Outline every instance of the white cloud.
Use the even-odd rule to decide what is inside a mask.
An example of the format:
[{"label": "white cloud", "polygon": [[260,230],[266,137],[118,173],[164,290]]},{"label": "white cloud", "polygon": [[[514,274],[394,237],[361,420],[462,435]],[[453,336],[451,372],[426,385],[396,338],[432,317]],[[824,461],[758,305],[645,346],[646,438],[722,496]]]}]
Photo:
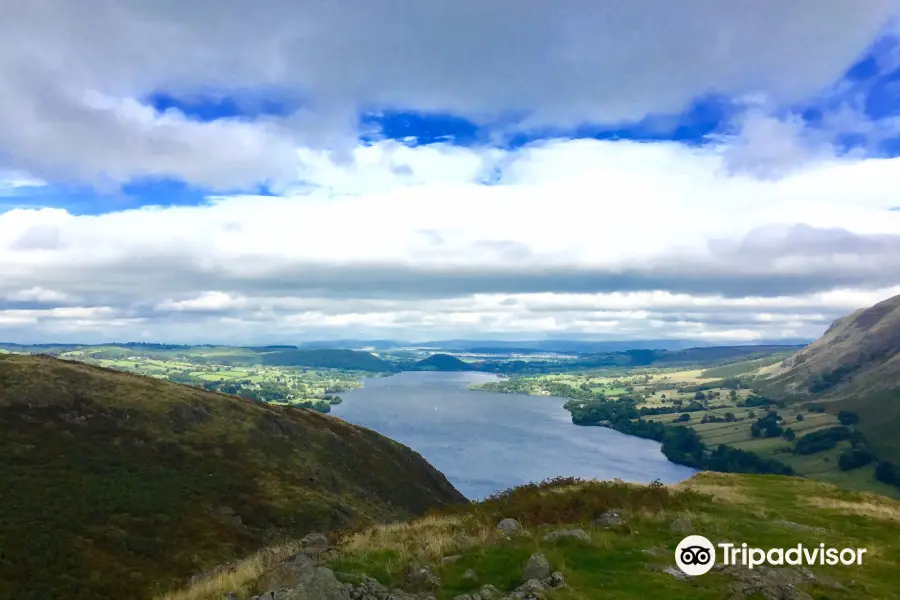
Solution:
[{"label": "white cloud", "polygon": [[[319,337],[604,336],[623,339],[672,337],[726,340],[816,336],[836,317],[900,291],[894,275],[900,271],[900,213],[891,211],[900,181],[899,160],[820,159],[776,181],[728,173],[721,147],[691,148],[674,143],[550,141],[511,152],[439,146],[411,148],[390,141],[357,150],[357,160],[335,166],[323,155],[313,176],[328,182],[328,191],[288,197],[221,197],[205,206],[142,209],[94,216],[75,216],[61,210],[18,210],[0,214],[1,326],[9,335],[47,337],[58,334],[105,339],[130,335],[161,339],[255,342]],[[477,183],[484,165],[504,164],[503,177],[495,186]]]},{"label": "white cloud", "polygon": [[[50,197],[57,182],[86,182],[114,187],[139,177],[169,176],[221,193],[202,206],[148,208],[86,217],[51,208],[0,212],[0,334],[21,339],[155,339],[238,342],[324,337],[601,336],[632,339],[673,337],[724,340],[816,336],[832,318],[900,291],[900,214],[894,192],[900,185],[900,161],[834,156],[835,132],[856,132],[876,142],[900,130],[899,119],[874,124],[862,113],[861,92],[849,88],[816,130],[775,110],[830,88],[899,7],[897,0],[821,0],[658,3],[650,0],[608,3],[522,1],[417,3],[401,6],[388,0],[297,3],[278,0],[245,3],[46,0],[19,4],[0,27],[0,197],[39,187]],[[734,134],[699,149],[675,143],[549,140],[510,152],[493,147],[412,146],[390,141],[358,145],[360,111],[391,109],[446,112],[494,126],[510,113],[525,117],[519,128],[618,122],[682,110],[698,97],[713,93],[739,99],[747,109]],[[269,93],[299,101],[296,114],[199,122],[176,111],[156,112],[140,100],[155,91],[186,98],[223,93],[245,104]],[[265,182],[278,197],[226,195]]]},{"label": "white cloud", "polygon": [[[298,147],[348,152],[355,146],[358,110],[382,107],[449,112],[487,123],[510,112],[528,115],[527,126],[562,125],[635,119],[651,113],[679,111],[697,96],[712,92],[740,97],[760,93],[778,105],[804,98],[832,84],[897,10],[897,0],[822,0],[659,3],[653,0],[588,4],[574,0],[548,2],[516,0],[418,3],[415,7],[384,1],[336,0],[298,3],[276,0],[242,3],[156,1],[52,0],[18,4],[0,27],[0,151],[16,165],[42,178],[118,183],[146,175],[172,176],[220,190],[269,181],[292,184]],[[209,91],[250,95],[255,89],[276,90],[303,101],[303,109],[289,118],[199,123],[172,113],[157,114],[135,100],[158,90],[188,97]]]}]

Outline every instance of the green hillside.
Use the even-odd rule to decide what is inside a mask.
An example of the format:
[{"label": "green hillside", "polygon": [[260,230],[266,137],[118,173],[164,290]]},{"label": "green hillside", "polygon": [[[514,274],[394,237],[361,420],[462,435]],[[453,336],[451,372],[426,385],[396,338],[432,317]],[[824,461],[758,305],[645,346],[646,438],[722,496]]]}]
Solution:
[{"label": "green hillside", "polygon": [[418,370],[453,371],[466,371],[475,370],[474,366],[467,363],[452,355],[438,353],[415,363],[414,368]]},{"label": "green hillside", "polygon": [[[850,492],[823,483],[791,477],[702,473],[677,486],[639,486],[616,482],[583,482],[565,479],[515,489],[470,506],[432,512],[430,516],[401,524],[354,530],[338,537],[336,549],[281,562],[301,550],[301,543],[278,548],[240,564],[226,576],[213,577],[193,587],[169,594],[158,600],[218,600],[229,593],[241,600],[276,589],[275,599],[405,598],[446,600],[503,599],[594,600],[652,598],[679,600],[727,599],[844,600],[900,598],[900,503],[883,497]],[[866,549],[861,565],[767,566],[724,566],[721,551],[710,573],[688,578],[675,567],[674,549],[689,534],[704,535],[714,543],[727,542],[761,548],[820,547]]]},{"label": "green hillside", "polygon": [[465,499],[417,453],[372,431],[312,411],[264,405],[169,382],[36,355],[1,354],[0,359],[0,541],[0,597],[20,600],[126,598],[140,600],[187,579],[193,574],[286,537],[299,537],[311,531],[410,516]]},{"label": "green hillside", "polygon": [[350,350],[346,349],[317,349],[315,350],[287,350],[265,353],[259,356],[258,362],[264,365],[279,366],[303,366],[321,368],[329,368],[376,372],[389,372],[395,370],[390,363],[368,352]]},{"label": "green hillside", "polygon": [[896,296],[835,321],[822,337],[783,362],[780,367],[758,385],[765,391],[798,402],[821,405],[827,412],[838,415],[844,410],[858,415],[859,421],[852,425],[863,434],[869,447],[880,459],[900,463],[900,380],[900,296]]}]

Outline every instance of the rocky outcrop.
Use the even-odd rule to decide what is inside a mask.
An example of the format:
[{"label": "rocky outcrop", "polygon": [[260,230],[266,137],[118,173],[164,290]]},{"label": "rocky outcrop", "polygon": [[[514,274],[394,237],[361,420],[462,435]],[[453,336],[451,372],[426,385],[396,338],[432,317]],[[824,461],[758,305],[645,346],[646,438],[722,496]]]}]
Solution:
[{"label": "rocky outcrop", "polygon": [[542,537],[543,541],[552,542],[564,539],[572,539],[588,543],[590,542],[590,535],[582,529],[578,528],[576,529],[567,529],[555,531],[547,534]]},{"label": "rocky outcrop", "polygon": [[[405,586],[411,589],[388,588],[372,577],[338,574],[316,563],[326,542],[325,538],[312,536],[305,540],[310,543],[295,556],[271,569],[261,580],[264,587],[271,587],[266,593],[254,596],[252,600],[435,600],[434,592],[440,585],[440,579],[427,567],[416,568],[407,573]],[[536,600],[544,597],[544,590],[566,587],[565,577],[559,572],[551,572],[549,561],[542,553],[534,553],[523,568],[523,583],[513,590],[504,593],[491,584],[485,584],[468,593],[457,596],[453,600]],[[478,574],[471,570],[465,578],[475,583]]]},{"label": "rocky outcrop", "polygon": [[547,577],[551,574],[550,564],[547,558],[543,553],[535,552],[529,558],[523,570],[523,579],[527,581],[534,579],[541,579]]},{"label": "rocky outcrop", "polygon": [[618,511],[611,510],[603,513],[593,521],[593,524],[598,527],[609,528],[615,528],[620,527],[626,524],[625,520],[621,516]]}]

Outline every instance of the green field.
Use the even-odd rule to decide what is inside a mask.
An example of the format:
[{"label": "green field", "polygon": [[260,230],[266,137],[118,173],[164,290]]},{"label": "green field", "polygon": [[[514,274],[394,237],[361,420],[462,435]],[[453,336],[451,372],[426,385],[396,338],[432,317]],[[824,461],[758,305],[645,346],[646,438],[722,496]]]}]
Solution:
[{"label": "green field", "polygon": [[241,363],[253,362],[252,356],[259,363],[259,354],[242,348],[202,347],[170,351],[154,349],[151,353],[114,346],[96,346],[61,352],[59,357],[128,372],[238,395],[278,404],[303,405],[327,413],[336,394],[361,386],[364,373],[334,369],[317,369],[298,367],[265,366],[261,364],[224,364],[215,361],[232,361],[237,357]]},{"label": "green field", "polygon": [[[641,416],[643,420],[693,428],[707,448],[713,449],[722,444],[787,464],[799,475],[858,489],[900,497],[900,490],[880,483],[873,478],[874,465],[841,471],[838,460],[842,452],[849,447],[849,442],[841,442],[838,447],[808,455],[794,453],[794,442],[782,437],[753,437],[751,427],[770,410],[777,411],[782,429],[792,429],[796,438],[840,425],[836,415],[824,412],[810,412],[805,406],[786,404],[782,406],[740,406],[759,397],[753,388],[757,376],[784,360],[785,352],[770,356],[707,369],[674,369],[652,368],[604,370],[519,377],[474,387],[493,391],[527,393],[573,399],[582,406],[625,398],[632,399],[636,408],[668,412]],[[873,410],[861,415],[860,430],[878,429],[877,413]],[[727,414],[731,421],[702,423],[702,419],[725,419]],[[690,416],[687,421],[680,420],[685,413]]]}]

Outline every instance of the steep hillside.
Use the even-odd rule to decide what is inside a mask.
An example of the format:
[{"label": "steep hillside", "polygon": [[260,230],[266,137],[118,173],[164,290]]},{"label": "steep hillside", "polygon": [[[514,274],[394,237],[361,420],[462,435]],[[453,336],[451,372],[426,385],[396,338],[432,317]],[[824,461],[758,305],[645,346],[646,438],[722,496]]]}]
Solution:
[{"label": "steep hillside", "polygon": [[0,369],[0,597],[24,600],[54,598],[77,600],[104,598],[144,599],[215,564],[248,553],[286,536],[302,536],[310,531],[421,514],[428,509],[466,500],[416,452],[371,431],[313,411],[261,405],[231,396],[43,356],[1,354]]},{"label": "steep hillside", "polygon": [[896,296],[868,308],[862,309],[835,321],[823,336],[784,362],[780,371],[775,374],[776,380],[792,391],[817,393],[837,391],[851,387],[856,391],[876,391],[900,386],[900,296]]},{"label": "steep hillside", "polygon": [[[813,600],[897,599],[900,595],[900,503],[885,497],[850,492],[822,483],[791,477],[702,473],[677,486],[639,486],[616,482],[583,482],[565,479],[521,487],[458,510],[446,510],[407,523],[369,528],[345,534],[333,550],[317,553],[309,542],[290,544],[253,557],[186,590],[168,594],[158,600],[219,600],[230,593],[243,600],[261,593],[264,600],[345,600],[349,598],[413,600],[515,600],[543,598],[550,600],[589,600],[653,598],[688,600],[754,599]],[[724,565],[722,549],[717,549],[715,565],[708,574],[688,578],[675,565],[676,545],[689,534],[703,535],[715,544],[726,542],[757,548],[807,548],[867,549],[861,565],[759,566]]]},{"label": "steep hillside", "polygon": [[761,386],[765,391],[786,395],[795,399],[820,402],[828,412],[837,414],[841,411],[856,412],[860,418],[857,429],[863,433],[872,448],[881,459],[900,463],[900,438],[896,435],[900,427],[900,296],[896,296],[868,308],[862,309],[835,321],[821,338],[783,362]]}]

